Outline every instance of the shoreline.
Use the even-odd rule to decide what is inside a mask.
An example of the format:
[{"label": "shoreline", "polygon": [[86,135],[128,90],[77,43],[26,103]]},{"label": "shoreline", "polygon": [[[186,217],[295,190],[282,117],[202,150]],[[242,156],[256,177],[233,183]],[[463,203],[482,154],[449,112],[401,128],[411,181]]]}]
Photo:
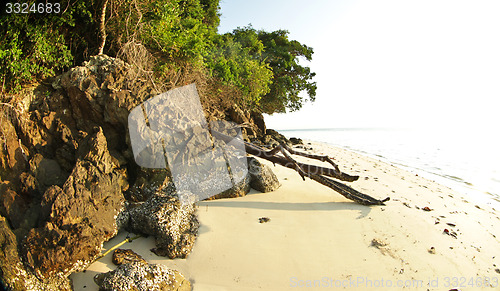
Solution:
[{"label": "shoreline", "polygon": [[[497,166],[500,160],[494,145],[500,145],[497,141],[488,143],[486,147],[475,147],[474,140],[484,140],[485,137],[474,132],[459,132],[452,128],[433,129],[411,128],[406,129],[400,128],[329,128],[327,129],[304,129],[284,130],[278,131],[289,138],[293,136],[299,136],[303,139],[349,150],[374,158],[386,163],[397,165],[409,171],[424,175],[428,178],[455,190],[467,194],[472,199],[481,204],[492,204],[500,209],[500,181],[496,178]],[[442,130],[451,130],[450,136],[443,137]],[[468,141],[464,143],[462,138],[464,134],[468,136]],[[390,142],[375,141],[381,138]],[[359,138],[364,135],[364,139]]]},{"label": "shoreline", "polygon": [[[268,193],[259,193],[253,190],[245,197],[197,202],[197,208],[201,226],[193,251],[186,259],[171,260],[155,255],[148,250],[154,246],[154,238],[140,238],[121,247],[133,249],[151,263],[161,263],[178,270],[192,282],[195,290],[294,290],[301,287],[309,289],[340,288],[359,290],[378,287],[391,290],[400,290],[398,283],[414,284],[406,287],[436,290],[466,288],[494,290],[477,282],[488,279],[493,287],[500,285],[500,258],[495,256],[499,244],[500,214],[496,208],[476,206],[458,192],[410,172],[352,151],[311,141],[315,153],[329,155],[347,173],[360,176],[359,181],[348,183],[351,187],[376,198],[392,197],[386,206],[368,207],[356,204],[330,189],[308,179],[304,182],[295,171],[260,160],[272,168],[282,185],[278,190]],[[72,275],[76,290],[98,290],[92,280],[93,275],[115,268],[109,255],[89,267],[86,272]],[[122,233],[104,245],[108,249],[124,239],[127,233]],[[323,163],[298,156],[297,160],[315,164]],[[261,217],[269,217],[269,222],[259,223]],[[457,278],[456,287],[452,278]]]},{"label": "shoreline", "polygon": [[475,187],[475,185],[464,180],[464,179],[446,174],[435,173],[425,169],[405,164],[401,162],[395,162],[384,156],[371,153],[364,151],[320,141],[305,139],[302,140],[306,143],[310,143],[319,145],[323,145],[327,147],[334,147],[343,149],[347,151],[351,151],[363,156],[371,158],[383,163],[394,165],[404,170],[414,174],[418,174],[434,182],[450,188],[454,191],[467,195],[469,199],[473,200],[479,204],[492,206],[500,209],[500,197],[496,194],[485,191]]}]

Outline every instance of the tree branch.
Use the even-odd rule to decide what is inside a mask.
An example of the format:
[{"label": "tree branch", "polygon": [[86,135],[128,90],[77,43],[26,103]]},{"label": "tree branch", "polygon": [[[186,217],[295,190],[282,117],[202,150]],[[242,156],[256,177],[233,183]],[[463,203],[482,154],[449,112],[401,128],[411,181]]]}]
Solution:
[{"label": "tree branch", "polygon": [[[279,145],[273,149],[268,151],[253,144],[243,141],[247,153],[267,160],[295,170],[300,174],[303,179],[306,176],[313,180],[330,188],[349,199],[363,205],[386,205],[383,203],[391,199],[388,197],[382,200],[376,199],[368,195],[362,193],[348,186],[328,177],[332,177],[341,180],[350,182],[358,180],[359,176],[354,176],[341,172],[336,164],[326,156],[322,156],[303,153],[295,151],[283,144]],[[336,169],[326,168],[297,162],[285,151],[298,155],[330,163]],[[217,138],[224,140],[226,142],[231,142],[234,138],[216,131],[212,130],[212,134]],[[284,155],[282,156],[276,155],[279,151]]]},{"label": "tree branch", "polygon": [[105,27],[105,20],[107,5],[109,0],[104,0],[101,12],[100,23],[100,44],[98,50],[98,55],[104,54],[103,53],[104,48],[106,41],[106,36],[107,38]]}]

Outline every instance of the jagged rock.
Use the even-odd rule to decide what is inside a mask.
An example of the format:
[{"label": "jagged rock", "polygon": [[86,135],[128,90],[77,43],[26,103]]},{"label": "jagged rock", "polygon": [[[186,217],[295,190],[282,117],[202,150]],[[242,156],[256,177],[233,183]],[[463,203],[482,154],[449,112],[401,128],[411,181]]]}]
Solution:
[{"label": "jagged rock", "polygon": [[120,265],[133,262],[138,262],[147,263],[141,256],[134,252],[130,249],[117,249],[113,252],[112,261],[115,265]]},{"label": "jagged rock", "polygon": [[29,163],[31,171],[34,175],[37,181],[41,191],[44,191],[48,186],[55,185],[61,185],[64,183],[65,179],[59,165],[55,160],[51,159],[45,158],[40,154],[36,153]]},{"label": "jagged rock", "polygon": [[31,197],[39,194],[39,188],[38,183],[36,179],[32,174],[27,172],[23,172],[19,177],[20,181],[20,192],[25,194]]},{"label": "jagged rock", "polygon": [[264,135],[266,132],[266,126],[265,124],[263,115],[261,113],[253,111],[252,113],[251,111],[251,118],[252,118],[254,123],[257,127],[260,132],[259,131],[259,135]]},{"label": "jagged rock", "polygon": [[156,238],[156,244],[157,248],[153,249],[156,254],[162,256],[167,256],[171,258],[185,258],[191,251],[195,241],[199,225],[199,222],[195,214],[195,209],[192,203],[182,203],[177,196],[163,196],[155,194],[151,196],[148,200],[130,208],[129,212],[130,218],[129,226],[132,231],[152,235]]},{"label": "jagged rock", "polygon": [[88,152],[82,152],[72,173],[62,187],[52,186],[43,194],[42,203],[41,227],[31,230],[24,241],[22,251],[26,262],[40,279],[47,280],[57,276],[66,276],[75,271],[82,270],[99,255],[103,243],[115,235],[118,231],[116,220],[119,213],[124,207],[124,199],[122,193],[122,176],[116,167],[108,150],[106,140],[101,128],[94,134],[81,144],[88,148]]},{"label": "jagged rock", "polygon": [[102,291],[117,291],[140,290],[163,291],[169,291],[174,290],[183,291],[187,291],[191,290],[191,284],[182,274],[163,265],[159,264],[147,264],[139,262],[133,262],[118,266],[115,270],[105,273],[99,274],[94,277],[94,280]]},{"label": "jagged rock", "polygon": [[0,111],[0,118],[1,125],[0,132],[0,152],[0,177],[4,180],[8,180],[13,179],[17,175],[25,170],[27,166],[27,160],[25,151],[22,147],[14,126],[6,115],[9,115],[4,111]]},{"label": "jagged rock", "polygon": [[280,187],[280,183],[276,176],[268,166],[261,163],[256,159],[252,157],[248,158],[249,171],[251,178],[250,184],[252,188],[263,193],[274,191]]},{"label": "jagged rock", "polygon": [[303,143],[302,139],[293,137],[292,136],[289,140],[293,145],[302,144],[303,144]]},{"label": "jagged rock", "polygon": [[263,141],[264,143],[273,146],[278,145],[280,142],[285,144],[289,146],[291,146],[291,144],[289,140],[283,135],[274,130],[270,129],[267,129],[266,131],[266,135],[264,136]]},{"label": "jagged rock", "polygon": [[[150,83],[140,78],[128,78],[128,65],[118,59],[100,55],[56,78],[51,88],[42,84],[26,94],[18,94],[9,103],[17,106],[4,106],[0,116],[1,125],[0,132],[0,213],[6,217],[4,223],[9,230],[9,235],[0,234],[0,249],[12,248],[17,251],[9,253],[8,263],[1,263],[3,281],[16,290],[70,290],[71,286],[66,276],[71,272],[81,270],[99,254],[103,242],[112,237],[121,225],[132,225],[122,192],[127,190],[130,181],[132,187],[127,193],[133,213],[137,214],[140,209],[149,215],[137,216],[136,222],[141,219],[151,222],[151,228],[141,232],[151,233],[157,237],[157,253],[174,257],[185,257],[193,246],[198,225],[192,206],[181,206],[179,201],[171,201],[165,197],[158,200],[150,195],[172,196],[176,192],[164,169],[150,176],[151,171],[141,171],[134,161],[127,129],[129,111],[157,92]],[[242,130],[251,139],[261,138],[260,132],[265,133],[265,125],[261,114],[249,114],[237,108],[233,117],[249,123],[250,128]],[[202,98],[201,102],[214,110],[205,111],[208,120],[228,120],[227,105],[221,106]],[[242,195],[248,191],[248,179],[222,195],[231,198]],[[14,247],[3,238],[15,241],[14,233],[21,245]],[[20,280],[12,279],[8,274],[16,274]]]},{"label": "jagged rock", "polygon": [[140,167],[142,168],[138,168],[135,174],[136,178],[132,186],[128,190],[125,194],[128,201],[135,202],[141,202],[145,201],[152,195],[157,192],[158,189],[170,181],[170,171],[167,169],[150,169]]},{"label": "jagged rock", "polygon": [[44,290],[48,291],[69,290],[73,290],[69,279],[63,276],[55,276],[49,280],[43,282],[36,277],[29,269],[26,269],[20,259],[18,251],[18,245],[16,237],[9,227],[5,218],[0,216],[0,272],[2,276],[0,283],[0,290],[3,287],[8,290],[28,290],[33,291]]},{"label": "jagged rock", "polygon": [[210,197],[205,200],[212,200],[226,198],[231,198],[242,197],[246,195],[250,190],[250,184],[251,178],[249,174],[247,174],[242,180],[231,188],[219,194]]},{"label": "jagged rock", "polygon": [[126,145],[125,140],[128,117],[130,110],[138,105],[145,99],[151,95],[147,93],[153,89],[152,86],[145,88],[150,88],[148,92],[134,92],[127,89],[134,86],[128,82],[127,73],[129,65],[119,59],[110,57],[105,55],[92,56],[89,61],[85,62],[82,66],[73,68],[69,71],[63,74],[60,78],[54,85],[63,88],[67,93],[71,104],[72,114],[78,128],[89,133],[94,126],[101,126],[109,142],[109,148],[113,149],[117,148],[121,149]]},{"label": "jagged rock", "polygon": [[228,109],[229,116],[233,122],[235,122],[239,124],[247,123],[249,120],[248,114],[245,114],[241,108],[235,105],[234,105]]},{"label": "jagged rock", "polygon": [[5,182],[0,184],[0,215],[1,215],[7,218],[14,229],[20,227],[23,220],[26,212],[29,206],[25,198],[19,194],[11,188],[11,184]]},{"label": "jagged rock", "polygon": [[[48,138],[46,133],[41,127],[38,123],[30,119],[26,116],[17,119],[18,127],[19,129],[18,134],[22,142],[27,145],[30,151],[39,150],[47,145]],[[25,153],[27,155],[26,150]]]}]

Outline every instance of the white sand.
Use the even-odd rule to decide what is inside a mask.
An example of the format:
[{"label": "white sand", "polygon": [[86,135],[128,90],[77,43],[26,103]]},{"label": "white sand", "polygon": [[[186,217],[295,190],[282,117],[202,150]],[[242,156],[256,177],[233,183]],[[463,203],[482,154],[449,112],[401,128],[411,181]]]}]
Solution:
[{"label": "white sand", "polygon": [[[500,268],[500,212],[488,205],[476,206],[461,195],[448,188],[391,165],[346,150],[313,143],[315,152],[327,154],[335,159],[342,171],[360,176],[360,180],[347,184],[362,192],[378,198],[392,197],[386,206],[367,207],[351,202],[332,190],[309,179],[303,181],[295,171],[269,163],[283,185],[277,191],[270,193],[257,193],[253,190],[247,197],[198,202],[198,211],[201,227],[194,249],[187,259],[170,260],[155,255],[148,250],[154,247],[153,238],[140,238],[121,247],[131,248],[151,263],[161,263],[181,271],[193,284],[195,290],[254,290],[339,289],[343,287],[354,290],[399,290],[405,285],[410,289],[448,290],[453,288],[475,290],[487,279],[497,288],[488,287],[487,290],[496,290],[500,284],[500,274],[494,270]],[[100,272],[105,272],[115,268],[109,255],[90,266],[87,272],[71,275],[76,290],[98,290],[91,277]],[[126,232],[105,244],[105,250],[124,240]],[[259,217],[270,217],[269,223],[259,223]],[[456,237],[443,233],[444,229],[456,232]],[[297,159],[319,165],[323,163],[302,158]],[[432,211],[423,211],[428,206]],[[435,254],[429,252],[433,246]]]}]

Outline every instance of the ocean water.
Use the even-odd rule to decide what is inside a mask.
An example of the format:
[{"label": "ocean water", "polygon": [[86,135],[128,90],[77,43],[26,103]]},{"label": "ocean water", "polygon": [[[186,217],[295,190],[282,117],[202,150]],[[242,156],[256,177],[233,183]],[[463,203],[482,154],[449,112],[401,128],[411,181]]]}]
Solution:
[{"label": "ocean water", "polygon": [[297,137],[330,144],[339,147],[351,150],[406,169],[442,184],[462,193],[477,203],[484,204],[491,204],[500,207],[500,140],[495,132],[490,132],[483,130],[460,130],[456,129],[440,130],[392,129],[368,129],[360,128],[338,129],[278,130],[287,137]]}]

